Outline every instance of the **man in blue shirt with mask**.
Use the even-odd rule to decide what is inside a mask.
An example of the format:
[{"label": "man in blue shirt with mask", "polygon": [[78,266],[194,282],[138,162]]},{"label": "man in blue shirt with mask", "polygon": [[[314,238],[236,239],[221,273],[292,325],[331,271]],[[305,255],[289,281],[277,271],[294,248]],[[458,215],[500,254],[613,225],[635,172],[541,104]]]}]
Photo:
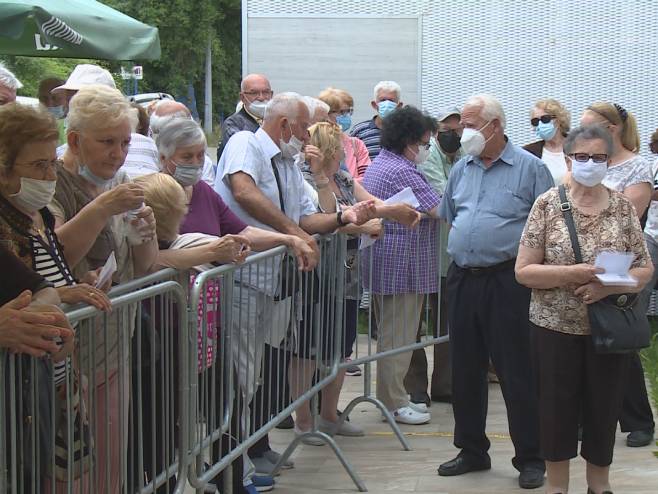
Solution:
[{"label": "man in blue shirt with mask", "polygon": [[492,468],[488,451],[490,444],[485,432],[488,396],[487,370],[490,358],[497,372],[507,409],[510,433],[515,449],[513,464],[520,473],[518,481],[521,488],[537,488],[544,484],[544,462],[540,456],[538,403],[531,363],[529,314],[530,290],[516,282],[514,268],[521,234],[531,208],[537,197],[554,185],[550,172],[543,162],[512,143],[505,134],[505,114],[499,101],[487,94],[469,98],[462,111],[461,122],[464,126],[461,141],[464,157],[452,168],[438,214],[451,225],[448,241],[448,253],[453,260],[447,273],[448,321],[452,354],[452,393],[455,428],[454,445],[461,450],[457,457],[439,466],[439,476],[451,476]]},{"label": "man in blue shirt with mask", "polygon": [[354,126],[350,132],[351,136],[356,137],[362,140],[366,146],[371,162],[379,153],[381,148],[380,144],[382,121],[383,118],[395,109],[402,107],[403,103],[400,100],[401,87],[395,81],[381,81],[374,87],[374,99],[371,103],[372,108],[377,112],[376,116],[369,120],[360,123]]}]

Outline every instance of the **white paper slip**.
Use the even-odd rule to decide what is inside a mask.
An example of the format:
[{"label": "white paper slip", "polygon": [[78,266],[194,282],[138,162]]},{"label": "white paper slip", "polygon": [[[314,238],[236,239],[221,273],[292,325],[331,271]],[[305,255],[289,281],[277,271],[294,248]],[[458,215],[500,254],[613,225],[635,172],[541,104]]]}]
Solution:
[{"label": "white paper slip", "polygon": [[105,264],[101,270],[95,286],[97,288],[101,287],[107,284],[111,279],[113,275],[117,270],[117,265],[114,251],[112,251]]},{"label": "white paper slip", "polygon": [[[406,187],[383,202],[387,205],[398,203],[405,203],[417,209],[421,205],[410,187]],[[359,250],[365,249],[375,243],[377,239],[370,236],[362,234],[360,238]]]},{"label": "white paper slip", "polygon": [[598,254],[595,263],[595,267],[602,268],[605,272],[596,275],[599,280],[603,285],[610,286],[637,286],[637,280],[628,273],[636,254],[626,252],[604,251]]}]

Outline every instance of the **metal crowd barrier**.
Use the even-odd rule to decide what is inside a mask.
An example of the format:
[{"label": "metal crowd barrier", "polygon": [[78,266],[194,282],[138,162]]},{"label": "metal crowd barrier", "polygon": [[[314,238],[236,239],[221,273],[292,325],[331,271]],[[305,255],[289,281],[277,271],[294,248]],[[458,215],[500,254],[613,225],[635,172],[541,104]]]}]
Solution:
[{"label": "metal crowd barrier", "polygon": [[[283,247],[251,255],[242,266],[225,265],[198,274],[165,270],[114,288],[110,293],[114,310],[107,316],[90,307],[73,308],[66,313],[77,328],[75,351],[66,372],[66,384],[55,389],[50,361],[0,353],[3,377],[0,383],[0,492],[23,493],[59,492],[82,493],[183,493],[188,482],[200,493],[212,483],[228,494],[236,483],[233,472],[249,472],[252,466],[247,457],[267,444],[267,434],[295,410],[297,421],[307,420],[307,428],[296,435],[274,468],[275,475],[302,442],[329,445],[360,491],[368,490],[332,436],[318,429],[318,397],[351,364],[364,364],[364,393],[350,402],[339,418],[339,426],[359,403],[370,403],[378,408],[406,450],[411,448],[389,409],[371,390],[373,362],[386,365],[387,359],[449,340],[436,334],[440,312],[437,305],[430,317],[426,304],[432,294],[383,298],[371,287],[376,262],[365,251],[355,252],[355,241],[341,234],[318,238],[322,259],[313,272],[298,274],[297,265]],[[415,337],[390,334],[385,347],[378,349],[371,338],[375,323],[383,327],[406,309],[410,299],[414,302],[413,317],[426,334],[417,342]],[[368,339],[360,345],[355,342],[353,361],[343,358],[351,352],[356,323],[358,302],[363,296],[361,286],[371,289],[368,313]],[[400,261],[418,277],[429,276],[430,272],[403,250]]]}]

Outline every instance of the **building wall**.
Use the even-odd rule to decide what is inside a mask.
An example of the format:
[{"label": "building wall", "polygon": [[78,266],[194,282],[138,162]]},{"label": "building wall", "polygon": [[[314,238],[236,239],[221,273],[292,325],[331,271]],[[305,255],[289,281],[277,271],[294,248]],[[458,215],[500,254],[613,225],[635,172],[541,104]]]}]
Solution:
[{"label": "building wall", "polygon": [[566,105],[576,123],[583,109],[592,102],[603,100],[617,102],[637,116],[640,130],[643,154],[647,153],[648,138],[658,125],[658,113],[654,108],[658,93],[658,64],[653,61],[658,54],[658,14],[654,0],[528,0],[523,2],[507,0],[413,0],[390,1],[372,0],[243,0],[243,65],[245,73],[258,70],[271,76],[276,90],[295,90],[314,95],[327,84],[350,90],[355,97],[356,121],[372,115],[369,105],[373,84],[382,79],[394,79],[402,85],[402,99],[434,113],[445,106],[462,104],[469,95],[484,92],[495,94],[502,102],[508,115],[508,133],[514,142],[521,144],[534,140],[529,121],[529,112],[535,100],[545,97],[555,97]]}]

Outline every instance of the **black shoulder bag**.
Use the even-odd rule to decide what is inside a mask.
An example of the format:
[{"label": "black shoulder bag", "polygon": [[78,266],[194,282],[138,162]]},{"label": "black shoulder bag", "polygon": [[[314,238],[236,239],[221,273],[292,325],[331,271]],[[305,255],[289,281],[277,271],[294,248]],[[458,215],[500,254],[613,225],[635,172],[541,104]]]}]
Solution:
[{"label": "black shoulder bag", "polygon": [[[299,272],[297,268],[295,259],[287,253],[283,257],[281,263],[279,288],[274,297],[275,302],[291,297],[297,293],[300,287]],[[277,186],[281,211],[285,214],[285,209],[280,177],[279,172],[272,157],[271,163]]]},{"label": "black shoulder bag", "polygon": [[[647,317],[638,303],[639,299],[639,293],[611,295],[587,306],[592,338],[596,353],[605,354],[630,353],[649,346],[650,342],[651,331]],[[561,209],[569,232],[576,263],[583,263],[576,229],[570,204],[567,199],[564,184],[558,187],[561,203]]]}]

